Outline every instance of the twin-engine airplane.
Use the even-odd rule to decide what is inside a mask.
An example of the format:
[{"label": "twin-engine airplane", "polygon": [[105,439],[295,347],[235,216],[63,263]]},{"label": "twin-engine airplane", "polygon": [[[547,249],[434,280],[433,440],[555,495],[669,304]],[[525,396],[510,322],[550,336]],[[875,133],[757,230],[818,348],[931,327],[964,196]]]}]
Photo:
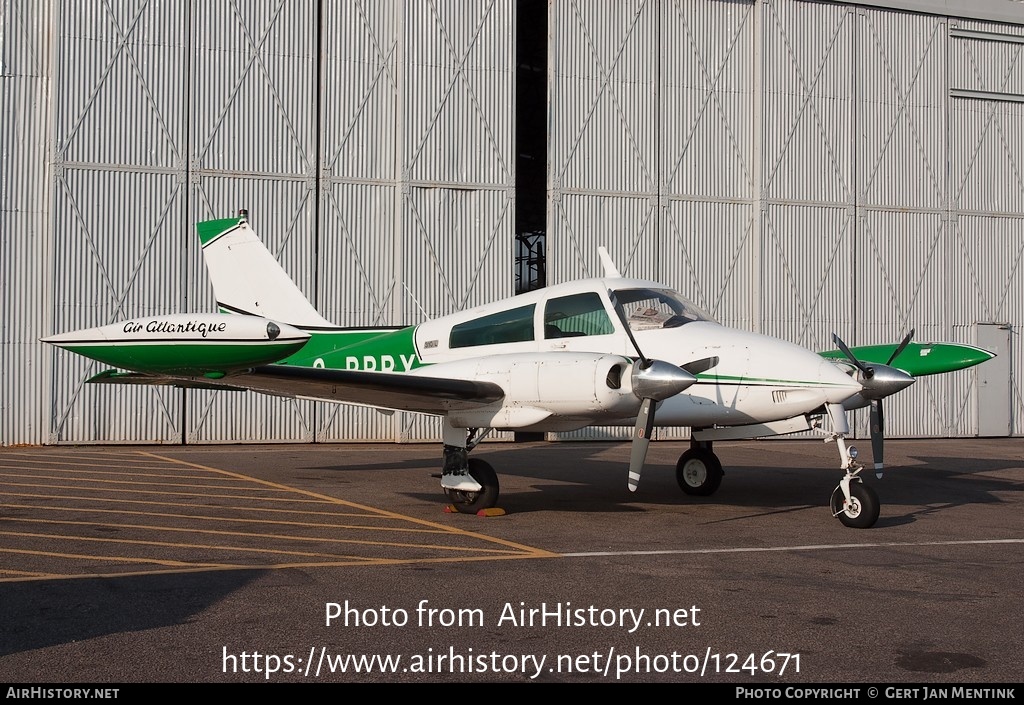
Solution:
[{"label": "twin-engine airplane", "polygon": [[49,337],[47,342],[129,372],[109,370],[90,379],[94,383],[165,384],[196,388],[241,390],[437,415],[443,418],[442,488],[459,512],[475,513],[495,506],[500,488],[491,465],[467,454],[492,430],[569,431],[592,425],[634,425],[628,477],[629,490],[636,490],[654,425],[692,427],[690,447],[679,459],[675,472],[682,491],[692,495],[712,495],[724,477],[721,463],[711,448],[715,440],[759,437],[821,428],[824,416],[831,420],[827,437],[837,443],[843,475],[831,498],[831,512],[847,527],[868,528],[876,522],[880,506],[875,492],[861,480],[856,448],[846,446],[846,410],[870,406],[875,467],[881,477],[884,421],[882,399],[912,384],[917,376],[961,369],[988,360],[993,354],[968,345],[911,343],[912,332],[900,344],[850,349],[834,336],[840,350],[819,354],[775,338],[721,326],[665,284],[622,277],[603,248],[604,277],[561,284],[405,328],[342,329],[322,318],[259,240],[242,210],[238,218],[200,222],[197,227],[220,313],[147,317]]}]

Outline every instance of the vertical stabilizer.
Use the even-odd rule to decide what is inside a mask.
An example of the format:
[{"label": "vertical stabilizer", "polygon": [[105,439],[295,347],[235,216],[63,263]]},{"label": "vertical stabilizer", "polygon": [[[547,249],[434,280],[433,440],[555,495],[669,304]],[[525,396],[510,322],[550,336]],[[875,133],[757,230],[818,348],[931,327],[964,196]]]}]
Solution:
[{"label": "vertical stabilizer", "polygon": [[205,261],[214,290],[218,306],[223,312],[255,315],[300,327],[311,328],[335,327],[318,313],[258,237],[249,224],[244,210],[238,218],[206,221],[196,224]]}]

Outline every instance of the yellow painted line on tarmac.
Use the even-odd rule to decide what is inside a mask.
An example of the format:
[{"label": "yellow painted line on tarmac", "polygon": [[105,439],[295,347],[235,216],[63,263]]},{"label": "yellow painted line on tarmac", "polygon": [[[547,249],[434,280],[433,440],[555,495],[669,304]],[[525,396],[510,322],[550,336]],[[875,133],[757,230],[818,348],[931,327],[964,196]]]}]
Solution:
[{"label": "yellow painted line on tarmac", "polygon": [[[124,468],[134,470],[159,470],[166,467],[166,465],[155,465],[121,464],[121,458],[111,459],[107,462],[97,463],[90,463],[78,462],[70,463],[50,458],[39,459],[35,458],[18,458],[16,463],[26,463],[30,465],[22,465],[0,462],[0,468],[7,469],[35,469],[39,467],[70,472],[88,472],[88,470],[77,470],[81,468]],[[0,454],[0,461],[5,460]]]},{"label": "yellow painted line on tarmac", "polygon": [[[311,499],[300,499],[281,497],[253,497],[242,494],[221,494],[195,493],[179,491],[167,491],[132,489],[122,489],[106,487],[84,487],[72,485],[52,485],[36,483],[25,483],[3,482],[2,486],[56,489],[66,489],[115,493],[139,494],[169,496],[195,497],[225,499],[246,499],[264,502],[288,502],[312,504],[334,504],[326,499],[315,500]],[[63,496],[54,495],[59,498]]]},{"label": "yellow painted line on tarmac", "polygon": [[221,469],[202,465],[143,451],[139,451],[143,455],[206,470],[238,479],[244,479],[288,492],[301,494],[318,500],[404,520],[419,525],[442,529],[452,533],[482,541],[499,544],[522,552],[522,557],[551,557],[558,554],[533,547],[502,539],[401,514],[364,505],[306,490],[299,489]]},{"label": "yellow painted line on tarmac", "polygon": [[[0,507],[31,511],[154,517],[197,522],[215,522],[328,530],[406,532],[426,538],[430,534],[481,543],[475,547],[429,543],[313,537],[200,528],[113,523],[37,517],[0,517],[2,522],[119,529],[208,535],[221,537],[321,544],[327,551],[294,550],[278,543],[273,547],[236,546],[80,535],[63,535],[24,531],[0,531],[0,536],[63,543],[70,549],[72,542],[121,547],[120,553],[132,546],[231,554],[252,556],[258,563],[211,560],[196,562],[149,556],[95,555],[85,552],[0,548],[1,553],[67,560],[154,566],[150,569],[69,575],[52,571],[0,570],[0,582],[91,577],[115,577],[230,570],[248,570],[466,562],[557,557],[554,553],[495,537],[241,474],[145,451],[101,456],[102,469],[90,470],[87,465],[53,463],[36,468],[3,466],[4,454],[0,453],[0,480],[0,496],[44,501],[40,504],[4,503]],[[189,480],[190,484],[107,479],[112,475],[152,477],[154,471],[172,467],[197,471],[197,476],[181,473],[157,475],[162,479]],[[380,549],[378,557],[331,552],[328,547],[339,544]],[[224,512],[228,515],[212,516],[167,511],[150,513],[141,506]],[[56,506],[54,500],[106,505],[97,508]],[[195,481],[214,480],[218,477],[246,484],[201,485]],[[49,471],[49,475],[29,474],[34,483],[13,481],[27,476],[14,471]],[[121,467],[120,463],[141,458],[169,465],[152,467],[145,460]],[[309,510],[264,506],[282,503],[309,506]],[[407,557],[387,557],[388,552],[414,553]],[[240,490],[236,493],[210,492],[223,489]],[[219,500],[229,500],[227,506],[215,503]]]},{"label": "yellow painted line on tarmac", "polygon": [[[407,565],[429,563],[460,563],[502,560],[520,560],[524,558],[559,558],[558,554],[532,556],[508,555],[465,557],[395,559],[379,558],[375,559],[285,563],[256,565],[213,565],[206,567],[201,564],[184,564],[180,567],[171,567],[166,570],[127,571],[114,573],[87,573],[71,575],[47,574],[40,574],[36,577],[0,578],[0,582],[19,582],[43,580],[47,579],[54,580],[101,579],[136,577],[147,577],[159,575],[180,575],[211,572],[211,569],[222,572],[231,571],[254,571],[313,568],[328,568],[362,566],[370,567],[390,565]],[[97,556],[97,560],[115,560],[108,557]]]},{"label": "yellow painted line on tarmac", "polygon": [[[118,468],[114,470],[78,469],[82,466],[77,466],[73,468],[48,463],[40,466],[0,465],[0,471],[12,471],[16,470],[29,471],[47,470],[72,475],[109,475],[122,477],[127,474],[133,477],[153,477],[173,479],[202,479],[203,475],[198,473],[186,474],[169,474],[165,472],[148,472],[165,470],[168,466],[124,466],[107,464],[95,467],[109,468],[114,467]],[[20,474],[16,475],[6,472],[0,472],[0,475],[25,476]],[[33,472],[32,477],[40,476]]]},{"label": "yellow painted line on tarmac", "polygon": [[[157,482],[126,480],[113,480],[100,478],[82,477],[75,477],[76,482],[96,483],[103,486],[110,485],[142,486],[203,488],[228,490],[239,489],[250,492],[267,492],[274,491],[273,488],[259,487],[253,487],[239,488],[235,485],[214,485],[199,484],[195,482],[189,483]],[[32,474],[0,473],[0,477],[13,477],[27,479],[56,480],[65,480],[67,477]]]},{"label": "yellow painted line on tarmac", "polygon": [[[0,503],[0,507],[8,508],[68,512],[104,513],[119,515],[136,515],[140,516],[251,524],[259,524],[324,529],[364,530],[440,534],[449,533],[440,529],[350,524],[335,524],[232,517],[145,511],[118,509],[106,509],[22,504]],[[192,507],[199,506],[207,506],[211,507],[217,505],[171,505]],[[341,514],[318,513],[327,516],[348,516]],[[286,512],[289,510],[267,510],[271,511]]]},{"label": "yellow painted line on tarmac", "polygon": [[[247,504],[241,506],[213,504],[165,502],[150,500],[140,500],[120,499],[90,496],[41,494],[8,492],[0,490],[0,496],[35,498],[51,500],[56,499],[63,499],[111,504],[122,504],[198,508],[223,509],[237,511],[245,511],[330,517],[343,517],[400,521],[395,517],[379,516],[375,514],[348,512],[322,512],[306,510],[270,508],[264,507],[257,508]],[[84,508],[76,508],[82,511],[100,511]]]},{"label": "yellow painted line on tarmac", "polygon": [[[8,576],[6,575],[17,576],[23,579],[34,579],[50,577],[66,577],[59,574],[43,572],[36,572],[7,569],[0,569],[0,576]],[[0,581],[5,581],[1,577]]]},{"label": "yellow painted line on tarmac", "polygon": [[[242,568],[251,567],[234,564],[177,561],[170,559],[97,555],[9,548],[0,548],[0,553],[10,553],[35,556],[40,556],[78,560],[88,560],[127,563],[154,564],[172,567],[194,567],[204,569]],[[57,573],[47,573],[47,575],[63,577],[77,577],[55,574]]]},{"label": "yellow painted line on tarmac", "polygon": [[[301,542],[312,542],[378,546],[397,548],[420,548],[444,551],[461,551],[472,552],[487,551],[501,553],[522,553],[517,550],[427,544],[316,537],[309,537],[290,535],[227,531],[192,527],[175,527],[140,524],[131,524],[14,517],[0,517],[0,522],[31,523],[37,524],[146,530],[161,532],[182,533],[251,538],[261,538]],[[0,536],[9,533],[0,531]],[[61,535],[54,535],[53,538],[61,538]]]},{"label": "yellow painted line on tarmac", "polygon": [[38,452],[28,452],[9,450],[0,450],[0,459],[10,456],[15,456],[27,459],[36,459],[42,451],[46,457],[62,460],[71,459],[96,460],[127,458],[137,458],[138,450],[128,450],[112,452],[89,451],[71,452],[62,452],[59,447],[49,446],[44,449],[40,448]]},{"label": "yellow painted line on tarmac", "polygon": [[[163,548],[186,549],[197,549],[217,551],[231,551],[266,554],[278,554],[346,560],[364,561],[368,559],[353,555],[283,550],[279,549],[227,546],[151,541],[136,539],[72,536],[64,534],[57,535],[27,532],[0,532],[0,536],[9,536],[67,541],[78,541],[100,543],[110,543],[124,545],[158,546]],[[129,556],[122,556],[118,558],[123,562],[143,562]],[[264,567],[259,565],[252,565],[247,567],[257,568]],[[32,551],[26,550],[22,552],[37,555]]]}]

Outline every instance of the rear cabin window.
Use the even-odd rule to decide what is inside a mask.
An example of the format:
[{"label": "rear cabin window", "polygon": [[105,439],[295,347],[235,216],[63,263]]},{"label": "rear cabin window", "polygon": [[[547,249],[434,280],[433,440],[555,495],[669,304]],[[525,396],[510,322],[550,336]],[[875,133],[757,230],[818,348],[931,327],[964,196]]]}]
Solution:
[{"label": "rear cabin window", "polygon": [[546,303],[544,325],[545,339],[584,336],[613,334],[614,329],[608,316],[603,302],[596,291],[551,299]]},{"label": "rear cabin window", "polygon": [[534,320],[535,305],[531,305],[496,313],[453,326],[450,336],[449,347],[456,348],[530,341],[534,340]]}]

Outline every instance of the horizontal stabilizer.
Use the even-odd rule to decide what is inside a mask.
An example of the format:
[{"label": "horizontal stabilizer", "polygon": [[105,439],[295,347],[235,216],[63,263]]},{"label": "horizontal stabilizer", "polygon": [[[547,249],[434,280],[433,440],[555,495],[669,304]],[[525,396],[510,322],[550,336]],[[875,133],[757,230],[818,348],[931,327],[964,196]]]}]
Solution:
[{"label": "horizontal stabilizer", "polygon": [[201,380],[197,378],[179,378],[128,372],[121,372],[114,370],[107,370],[88,379],[86,383],[95,384],[109,384],[155,386],[173,386],[181,388],[202,389],[220,391],[245,391],[236,387],[223,385]]}]

